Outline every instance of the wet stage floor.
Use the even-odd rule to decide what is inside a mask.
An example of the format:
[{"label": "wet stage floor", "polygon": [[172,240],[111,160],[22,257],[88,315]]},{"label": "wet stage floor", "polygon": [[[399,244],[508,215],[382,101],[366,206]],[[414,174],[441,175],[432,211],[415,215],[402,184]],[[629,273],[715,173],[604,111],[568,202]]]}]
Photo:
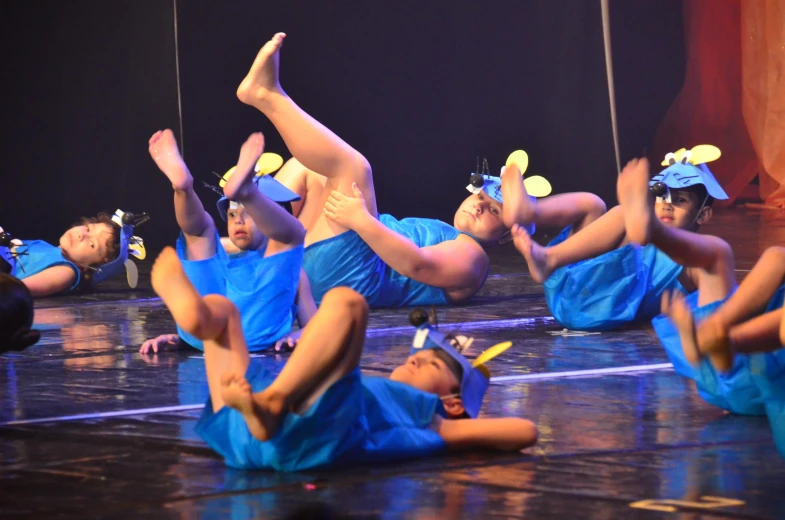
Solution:
[{"label": "wet stage floor", "polygon": [[[44,330],[41,342],[23,353],[0,355],[0,518],[284,518],[299,512],[301,518],[314,518],[321,503],[350,518],[661,518],[785,518],[785,462],[777,455],[765,418],[732,416],[703,402],[690,382],[675,374],[649,326],[593,335],[562,335],[546,309],[541,287],[532,283],[523,261],[511,247],[494,253],[492,275],[480,295],[468,306],[440,310],[442,328],[478,337],[472,350],[475,354],[501,340],[514,340],[514,347],[493,362],[493,381],[482,408],[485,416],[515,415],[534,419],[540,430],[539,445],[520,454],[468,453],[381,466],[290,474],[230,470],[197,437],[193,429],[207,394],[203,363],[198,351],[176,351],[143,358],[136,351],[145,339],[175,330],[169,313],[149,288],[149,275],[133,293],[123,290],[120,282],[112,282],[98,294],[37,301],[36,326]],[[723,237],[734,246],[740,280],[768,245],[785,244],[785,220],[771,220],[766,213],[735,210],[721,213],[703,231]],[[412,336],[407,310],[373,311],[361,366],[366,374],[385,374],[405,359]],[[278,372],[287,357],[268,353],[262,356],[269,368]]]}]

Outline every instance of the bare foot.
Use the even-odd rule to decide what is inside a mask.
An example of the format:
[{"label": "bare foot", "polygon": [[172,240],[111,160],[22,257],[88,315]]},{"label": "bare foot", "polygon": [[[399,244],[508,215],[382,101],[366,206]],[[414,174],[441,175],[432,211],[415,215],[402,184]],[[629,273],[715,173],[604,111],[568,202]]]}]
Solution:
[{"label": "bare foot", "polygon": [[282,33],[278,33],[262,47],[252,65],[250,70],[237,89],[237,98],[244,103],[261,109],[259,105],[272,93],[284,94],[279,82],[279,52],[286,35]]},{"label": "bare foot", "polygon": [[251,434],[259,441],[267,441],[274,436],[286,412],[284,400],[280,399],[273,399],[267,390],[256,394],[252,393],[250,385],[242,375],[226,372],[221,377],[222,388],[221,395],[226,405],[240,412],[245,420]]},{"label": "bare foot", "polygon": [[163,300],[178,325],[190,333],[198,332],[200,325],[200,312],[204,304],[201,297],[189,280],[175,251],[172,247],[166,247],[158,256],[153,266],[151,274],[151,282],[155,291]]},{"label": "bare foot", "polygon": [[704,355],[707,355],[715,369],[721,372],[725,372],[731,369],[733,364],[734,354],[732,350],[728,333],[728,329],[718,317],[714,316],[710,316],[700,323],[697,328],[697,339],[699,351]]},{"label": "bare foot", "polygon": [[530,236],[522,226],[515,224],[511,230],[514,244],[516,248],[524,257],[528,265],[531,277],[538,283],[544,283],[550,276],[553,270],[548,261],[547,249],[541,246],[532,240]]},{"label": "bare foot", "polygon": [[511,195],[502,206],[502,216],[505,224],[509,229],[516,223],[528,226],[532,221],[534,217],[536,205],[528,196],[519,167],[515,164],[511,164],[505,171],[501,181],[503,192]]},{"label": "bare foot", "polygon": [[629,162],[619,176],[617,182],[617,196],[623,210],[627,236],[631,241],[644,245],[649,244],[653,209],[649,203],[649,192],[648,188],[649,174],[649,164],[646,158],[634,159]]},{"label": "bare foot", "polygon": [[662,295],[662,312],[670,317],[678,331],[682,347],[685,357],[690,364],[695,365],[699,364],[701,356],[697,346],[696,336],[693,316],[691,311],[686,303],[684,296],[681,292],[675,291],[671,294],[668,290]]},{"label": "bare foot", "polygon": [[260,133],[253,133],[242,146],[236,169],[228,179],[224,188],[224,194],[229,200],[242,201],[247,197],[251,190],[257,190],[251,181],[254,175],[254,167],[264,149],[264,136]]},{"label": "bare foot", "polygon": [[182,159],[174,135],[170,129],[156,132],[149,140],[149,153],[159,168],[170,180],[174,189],[180,191],[188,190],[193,184],[193,180],[189,171]]}]

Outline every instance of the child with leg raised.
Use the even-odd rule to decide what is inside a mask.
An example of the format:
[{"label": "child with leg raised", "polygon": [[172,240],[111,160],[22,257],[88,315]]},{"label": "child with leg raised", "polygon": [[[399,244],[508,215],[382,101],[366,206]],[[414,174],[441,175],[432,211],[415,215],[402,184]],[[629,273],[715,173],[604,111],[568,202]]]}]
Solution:
[{"label": "child with leg raised", "polygon": [[[254,167],[263,151],[264,139],[260,133],[252,134],[242,146],[237,166],[224,187],[225,197],[218,201],[219,212],[227,223],[229,237],[221,238],[211,217],[205,210],[193,188],[193,178],[181,157],[171,129],[153,134],[149,142],[150,154],[160,169],[172,181],[176,217],[182,232],[177,242],[176,250],[188,277],[202,295],[219,294],[227,297],[243,311],[243,326],[250,350],[263,350],[273,345],[290,332],[297,308],[295,301],[301,276],[304,231],[299,222],[277,203],[297,200],[296,195],[269,176],[254,178]],[[166,335],[145,342],[139,351],[144,354],[168,343],[179,343],[180,338],[197,349],[203,349],[202,340],[178,325],[178,336]]]},{"label": "child with leg raised", "polygon": [[[414,218],[399,220],[377,211],[371,167],[364,157],[300,108],[281,88],[278,77],[278,59],[285,35],[279,32],[260,50],[250,71],[238,89],[237,98],[261,111],[275,125],[295,159],[285,166],[277,177],[304,198],[295,211],[307,231],[304,263],[317,303],[331,287],[348,286],[360,292],[372,307],[389,307],[459,303],[471,298],[482,286],[488,274],[489,262],[484,248],[503,242],[508,232],[503,214],[502,191],[510,191],[504,198],[526,195],[520,178],[520,164],[513,179],[502,186],[498,177],[483,176],[488,186],[469,186],[472,193],[455,213],[454,226],[437,220]],[[508,210],[510,220],[519,218],[517,208]]]},{"label": "child with leg raised", "polygon": [[[701,320],[715,313],[736,290],[736,283],[733,253],[728,244],[717,237],[699,234],[666,225],[657,218],[648,184],[648,162],[643,159],[631,161],[620,175],[618,182],[618,194],[624,216],[626,231],[631,240],[643,244],[652,244],[679,264],[684,266],[683,279],[698,290],[687,298],[687,303],[693,310],[696,320]],[[652,324],[677,372],[696,381],[701,396],[709,402],[730,411],[746,414],[764,413],[758,390],[750,380],[747,359],[739,358],[730,371],[720,375],[706,362],[695,368],[685,359],[682,337],[671,319],[665,315],[654,318]],[[666,311],[670,308],[667,292],[663,306]]]},{"label": "child with leg raised", "polygon": [[[736,291],[708,317],[698,309],[694,311],[686,300],[679,295],[664,300],[663,308],[677,331],[683,348],[683,359],[690,363],[698,377],[699,389],[706,386],[734,390],[729,381],[741,380],[747,383],[746,399],[755,405],[744,408],[743,412],[768,415],[777,447],[785,458],[785,347],[785,323],[782,305],[785,294],[785,247],[772,247],[767,249]],[[711,403],[733,411],[739,411],[714,400],[706,399]],[[739,399],[735,397],[729,404],[736,404]]]},{"label": "child with leg raised", "polygon": [[[441,452],[448,448],[486,447],[518,451],[536,442],[536,427],[530,422],[519,418],[475,419],[489,381],[484,367],[472,367],[443,335],[423,324],[416,330],[413,353],[405,364],[395,369],[389,379],[361,376],[358,366],[364,342],[368,308],[362,296],[347,288],[336,288],[326,294],[320,308],[304,329],[298,345],[277,378],[262,371],[259,360],[250,360],[243,334],[240,311],[227,298],[216,295],[201,296],[189,281],[175,252],[169,247],[157,258],[152,275],[153,287],[167,305],[180,327],[203,341],[210,397],[196,430],[232,467],[289,471],[348,464],[390,461]],[[449,420],[467,415],[471,419]]]},{"label": "child with leg raised", "polygon": [[[606,330],[649,320],[659,313],[661,295],[667,290],[682,288],[690,292],[695,290],[694,273],[684,269],[677,258],[672,258],[653,244],[640,245],[627,232],[622,206],[616,206],[574,234],[569,226],[545,248],[536,244],[524,229],[517,226],[513,228],[513,242],[526,260],[533,279],[544,284],[547,305],[558,322],[568,328],[578,330]],[[712,217],[712,200],[728,198],[705,164],[719,157],[719,149],[701,144],[690,151],[681,150],[675,154],[668,154],[663,162],[667,167],[648,183],[662,192],[655,202],[652,218],[660,227],[675,230],[695,231]],[[715,247],[725,247],[714,239],[708,239]]]}]

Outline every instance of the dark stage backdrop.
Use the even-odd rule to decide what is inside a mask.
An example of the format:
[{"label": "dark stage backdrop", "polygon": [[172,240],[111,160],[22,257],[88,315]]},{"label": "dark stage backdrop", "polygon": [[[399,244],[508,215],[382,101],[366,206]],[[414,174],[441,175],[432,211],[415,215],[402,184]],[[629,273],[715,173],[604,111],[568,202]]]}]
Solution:
[{"label": "dark stage backdrop", "polygon": [[[282,85],[304,109],[366,155],[373,167],[380,210],[400,217],[414,215],[452,220],[478,156],[487,157],[495,174],[511,150],[523,147],[530,155],[530,172],[546,176],[557,192],[589,190],[615,205],[615,167],[602,39],[600,0],[536,0],[351,2],[181,0],[178,4],[179,45],[185,158],[197,180],[214,181],[211,171],[223,172],[234,163],[242,141],[251,131],[263,130],[270,150],[289,157],[279,137],[263,116],[236,100],[234,92],[260,46],[277,30],[288,33],[281,60]],[[89,0],[62,2],[20,0],[2,3],[3,64],[3,194],[0,223],[17,236],[55,240],[74,218],[103,209],[147,210],[155,219],[139,231],[151,250],[173,242],[176,234],[170,186],[147,156],[147,138],[158,128],[171,127],[179,134],[172,3],[164,0],[121,1]],[[684,48],[680,0],[612,1],[610,5],[619,124],[623,161],[649,148],[657,126],[684,80]],[[212,211],[217,195],[198,187],[206,206]]]}]

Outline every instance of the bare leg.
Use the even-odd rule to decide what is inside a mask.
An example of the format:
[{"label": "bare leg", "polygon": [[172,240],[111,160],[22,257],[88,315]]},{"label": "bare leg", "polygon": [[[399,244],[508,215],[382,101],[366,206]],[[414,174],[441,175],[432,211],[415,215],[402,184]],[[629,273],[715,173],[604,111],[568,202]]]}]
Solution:
[{"label": "bare leg", "polygon": [[225,374],[224,379],[227,385],[232,386],[230,399],[225,395],[226,404],[242,411],[252,434],[261,441],[271,438],[288,410],[302,411],[309,407],[335,382],[356,368],[359,362],[365,337],[368,309],[366,302],[358,293],[346,288],[336,288],[327,293],[320,308],[305,328],[296,348],[285,366],[274,382],[262,392],[252,394],[241,373]]},{"label": "bare leg", "polygon": [[151,156],[161,170],[171,181],[174,192],[174,203],[176,219],[180,228],[185,236],[189,259],[200,260],[212,257],[215,253],[215,226],[212,218],[205,210],[200,200],[193,190],[193,179],[187,167],[181,158],[172,130],[167,129],[156,133],[149,139],[149,151]]},{"label": "bare leg", "polygon": [[292,247],[302,244],[305,232],[303,226],[291,215],[279,205],[268,198],[260,192],[252,182],[254,175],[254,166],[264,149],[264,139],[261,133],[256,133],[251,135],[242,146],[236,169],[227,182],[224,189],[224,194],[231,200],[235,200],[242,204],[261,232],[270,239],[281,244]]},{"label": "bare leg", "polygon": [[216,295],[201,297],[188,279],[175,252],[171,247],[167,247],[161,253],[154,264],[151,276],[152,285],[169,309],[178,325],[189,333],[204,341],[204,355],[210,393],[214,411],[218,410],[224,406],[222,376],[227,371],[244,374],[248,367],[249,357],[243,334],[239,313],[234,305],[224,297]]},{"label": "bare leg", "polygon": [[620,175],[617,185],[618,195],[622,205],[627,233],[631,240],[645,244],[649,241],[679,264],[692,269],[689,273],[699,290],[699,305],[703,305],[725,298],[736,284],[734,259],[730,246],[723,240],[717,237],[700,234],[677,228],[666,226],[653,215],[653,207],[648,186],[649,178],[648,160],[631,160]]},{"label": "bare leg", "polygon": [[662,302],[662,313],[669,316],[675,325],[679,334],[682,347],[687,361],[694,365],[698,364],[702,353],[699,351],[696,339],[694,321],[692,313],[686,302],[683,294],[677,291],[671,294],[667,291],[663,293]]},{"label": "bare leg", "polygon": [[555,195],[534,202],[529,197],[517,165],[510,165],[502,177],[503,213],[503,219],[506,226],[511,229],[515,223],[527,226],[531,223],[541,226],[565,227],[572,224],[571,234],[575,234],[586,226],[600,217],[607,211],[605,203],[594,194],[581,192]]},{"label": "bare leg", "polygon": [[[280,86],[278,70],[280,49],[286,36],[278,32],[259,52],[248,74],[236,91],[241,101],[258,109],[272,122],[297,160],[307,168],[324,176],[328,179],[321,207],[330,191],[337,190],[347,195],[352,195],[352,183],[356,182],[364,195],[368,211],[374,216],[378,215],[370,166],[363,156],[296,105]],[[345,230],[334,223],[328,223],[325,217],[321,216],[315,225],[308,229],[308,242],[318,241],[309,235],[315,234],[317,239],[328,238]]]},{"label": "bare leg", "polygon": [[561,243],[550,247],[544,247],[534,242],[522,227],[516,226],[512,229],[513,241],[516,248],[526,259],[532,278],[539,283],[543,283],[555,269],[612,251],[619,247],[625,240],[624,218],[621,207],[616,206],[584,228]]}]

